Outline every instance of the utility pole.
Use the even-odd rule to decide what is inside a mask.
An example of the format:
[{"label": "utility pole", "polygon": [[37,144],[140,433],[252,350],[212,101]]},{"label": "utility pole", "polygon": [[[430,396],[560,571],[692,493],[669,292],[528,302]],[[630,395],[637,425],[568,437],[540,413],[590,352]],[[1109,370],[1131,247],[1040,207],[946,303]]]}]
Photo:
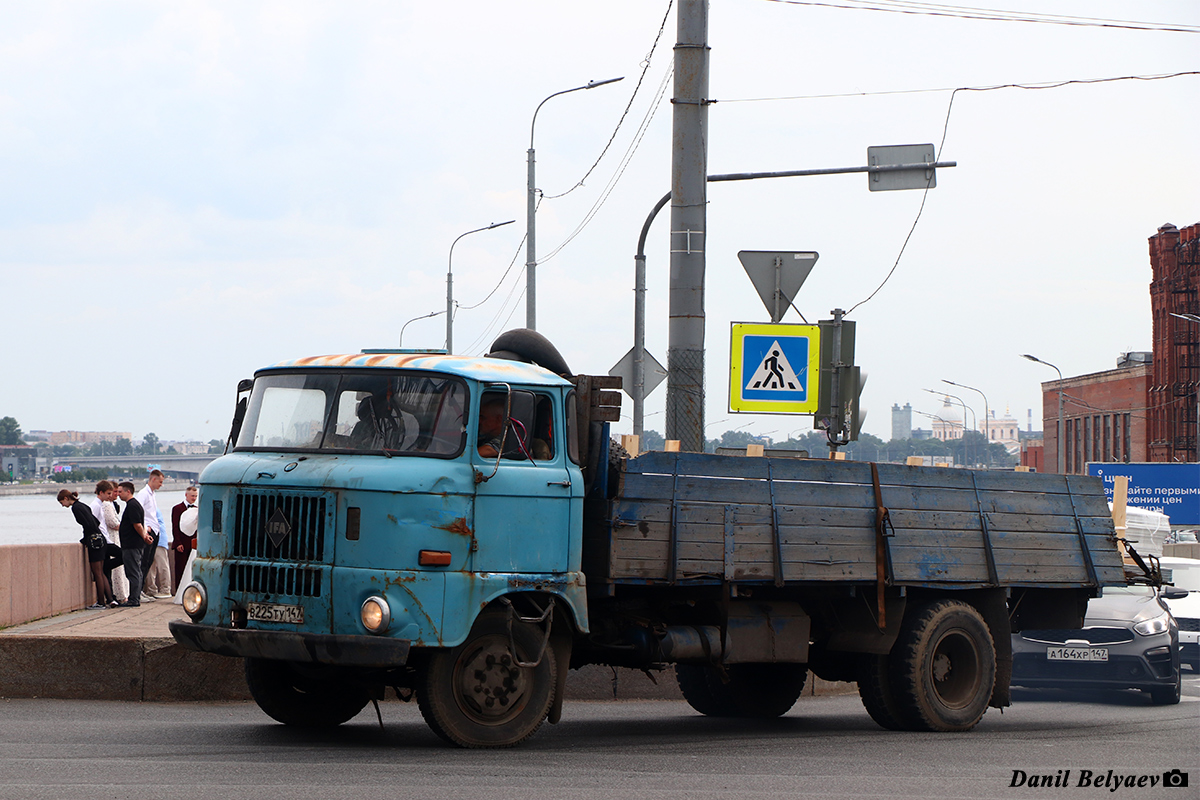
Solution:
[{"label": "utility pole", "polygon": [[707,116],[709,67],[708,28],[708,0],[679,0],[677,22],[677,42],[674,49],[674,76],[670,237],[669,339],[667,358],[666,438],[679,440],[683,451],[704,452],[705,313],[704,308],[707,158]]}]

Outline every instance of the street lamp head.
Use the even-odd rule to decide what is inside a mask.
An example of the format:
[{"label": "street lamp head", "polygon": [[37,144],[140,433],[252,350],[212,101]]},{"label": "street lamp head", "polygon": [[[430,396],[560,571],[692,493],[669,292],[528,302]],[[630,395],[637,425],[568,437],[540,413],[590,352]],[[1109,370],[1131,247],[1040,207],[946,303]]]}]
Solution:
[{"label": "street lamp head", "polygon": [[1038,358],[1030,354],[1021,354],[1023,358],[1035,362],[1040,363],[1044,363]]},{"label": "street lamp head", "polygon": [[604,85],[618,82],[624,79],[624,75],[620,77],[606,79],[598,81],[591,81],[583,88],[588,89],[592,89]]},{"label": "street lamp head", "polygon": [[490,224],[485,230],[488,230],[499,227],[514,223],[516,220],[509,220],[504,222]]}]

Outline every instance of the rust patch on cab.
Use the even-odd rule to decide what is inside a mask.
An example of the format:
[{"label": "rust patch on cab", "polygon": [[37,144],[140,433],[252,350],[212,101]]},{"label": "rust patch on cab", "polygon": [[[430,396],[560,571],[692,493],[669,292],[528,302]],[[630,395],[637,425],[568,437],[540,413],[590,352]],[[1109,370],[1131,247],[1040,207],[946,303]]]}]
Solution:
[{"label": "rust patch on cab", "polygon": [[472,536],[473,532],[469,527],[465,517],[461,517],[446,525],[434,526],[445,531],[452,533],[465,536]]}]

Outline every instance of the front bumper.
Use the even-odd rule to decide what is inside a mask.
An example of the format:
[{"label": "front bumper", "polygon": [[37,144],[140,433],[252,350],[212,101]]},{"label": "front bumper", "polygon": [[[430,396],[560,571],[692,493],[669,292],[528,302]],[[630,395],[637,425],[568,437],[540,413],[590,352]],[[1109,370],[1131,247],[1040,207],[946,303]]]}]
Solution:
[{"label": "front bumper", "polygon": [[169,623],[169,629],[179,644],[189,649],[233,657],[258,658],[341,666],[388,668],[406,665],[412,642],[406,640],[357,635],[338,635],[244,629],[203,625],[177,620]]},{"label": "front bumper", "polygon": [[1048,661],[1046,653],[1048,642],[1023,640],[1020,634],[1013,634],[1014,659],[1011,683],[1016,686],[1035,688],[1098,689],[1136,689],[1145,690],[1173,686],[1178,679],[1180,664],[1177,641],[1164,634],[1148,640],[1139,638],[1129,642],[1103,644],[1109,651],[1109,659],[1103,662],[1078,662]]}]

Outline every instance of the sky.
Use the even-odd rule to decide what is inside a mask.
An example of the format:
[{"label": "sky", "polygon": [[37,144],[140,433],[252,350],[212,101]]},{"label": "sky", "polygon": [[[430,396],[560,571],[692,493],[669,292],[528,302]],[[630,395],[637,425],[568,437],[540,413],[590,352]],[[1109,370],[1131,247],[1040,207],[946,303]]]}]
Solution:
[{"label": "sky", "polygon": [[[534,109],[550,94],[614,76],[624,81],[554,98],[541,107],[534,130],[537,164],[538,324],[576,372],[604,374],[633,346],[633,255],[643,220],[670,185],[670,74],[677,10],[665,0],[392,2],[45,2],[6,2],[0,10],[0,414],[15,417],[24,430],[125,430],[172,440],[225,438],[239,379],[270,363],[303,356],[399,346],[404,323],[444,308],[449,247],[461,233],[511,219],[517,223],[466,236],[453,249],[455,352],[481,355],[499,332],[523,325],[526,157]],[[940,415],[943,378],[978,388],[992,407],[1041,429],[1041,383],[1056,373],[1019,357],[1031,352],[1071,376],[1112,369],[1120,352],[1151,349],[1148,239],[1165,222],[1181,227],[1200,221],[1200,76],[962,92],[953,89],[1200,71],[1200,33],[955,18],[760,0],[712,0],[708,173],[861,167],[871,145],[934,143],[945,162],[932,191],[869,192],[864,174],[709,184],[706,294],[707,434],[738,428],[777,439],[811,430],[811,417],[732,414],[727,410],[730,324],[770,319],[737,259],[738,250],[818,251],[820,259],[794,302],[810,323],[854,306],[858,364],[868,373],[865,431],[889,439],[892,404]],[[1004,2],[990,9],[1198,27],[1196,2]],[[648,239],[647,347],[666,363],[669,213],[663,210]],[[443,347],[444,315],[408,323],[405,347]],[[647,398],[646,427],[661,431],[665,384]],[[959,395],[982,417],[981,396],[964,389]]]}]

